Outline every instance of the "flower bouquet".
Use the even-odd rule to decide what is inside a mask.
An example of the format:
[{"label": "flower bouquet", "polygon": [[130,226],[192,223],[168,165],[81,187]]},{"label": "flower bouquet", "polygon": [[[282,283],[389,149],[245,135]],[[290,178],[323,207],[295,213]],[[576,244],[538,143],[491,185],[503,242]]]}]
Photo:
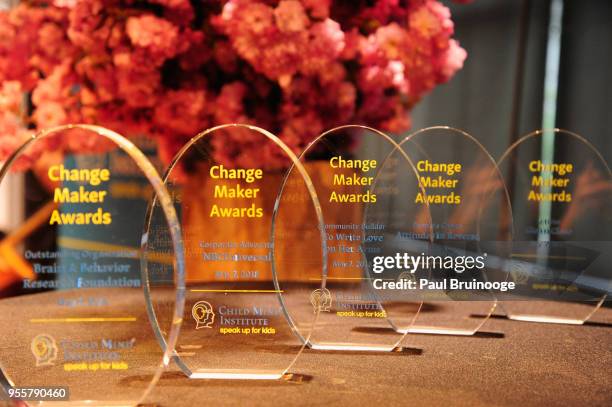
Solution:
[{"label": "flower bouquet", "polygon": [[[409,112],[421,98],[439,84],[448,81],[462,65],[467,54],[452,37],[454,28],[449,9],[437,0],[372,0],[342,1],[320,0],[145,0],[26,0],[0,15],[0,155],[4,156],[33,130],[68,123],[97,123],[129,136],[145,135],[156,139],[162,159],[171,157],[186,140],[209,126],[234,122],[255,124],[274,132],[297,153],[323,130],[347,123],[358,123],[397,133],[410,127]],[[282,157],[264,157],[246,140],[236,137],[234,145],[216,148],[216,159],[226,164],[248,166],[253,158],[270,166],[285,166]]]},{"label": "flower bouquet", "polygon": [[[0,161],[36,130],[67,123],[95,123],[132,137],[145,136],[155,139],[159,156],[166,162],[194,135],[210,126],[231,123],[255,124],[276,134],[298,155],[321,132],[343,124],[363,124],[386,131],[401,132],[410,128],[410,110],[434,87],[449,80],[462,65],[467,54],[452,37],[454,30],[449,9],[437,0],[365,0],[345,1],[315,0],[25,0],[10,10],[0,12]],[[249,135],[235,130],[226,142],[211,146],[213,160],[227,167],[265,167],[268,171],[287,167],[288,159],[253,142]],[[212,225],[199,206],[208,200],[201,177],[187,173],[185,203],[191,209],[184,212],[184,229],[229,231],[227,224]],[[22,169],[44,162],[45,147],[22,157]],[[266,241],[268,230],[242,230],[244,241]],[[84,138],[83,145],[63,145],[64,150],[87,152],[97,147]],[[326,166],[313,162],[310,170],[313,177],[325,177]],[[340,151],[349,155],[355,144],[339,145]],[[262,201],[269,201],[276,196],[261,196]]]}]

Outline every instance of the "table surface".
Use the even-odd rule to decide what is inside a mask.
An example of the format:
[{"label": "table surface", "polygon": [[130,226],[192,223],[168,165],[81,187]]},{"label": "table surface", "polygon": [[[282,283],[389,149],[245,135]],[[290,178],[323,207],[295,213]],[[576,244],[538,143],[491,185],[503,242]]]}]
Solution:
[{"label": "table surface", "polygon": [[369,405],[380,403],[385,405],[520,406],[612,406],[612,309],[601,309],[593,319],[593,324],[577,326],[510,321],[502,318],[492,318],[483,326],[483,331],[503,333],[503,337],[465,337],[430,335],[410,335],[408,346],[422,349],[422,354],[348,354],[307,350],[302,354],[293,368],[293,372],[310,376],[311,380],[299,383],[283,382],[237,382],[183,379],[179,374],[168,373],[163,377],[151,396],[151,400],[163,406],[242,405],[306,405],[310,406]]},{"label": "table surface", "polygon": [[[290,371],[304,376],[302,381],[258,381],[188,380],[174,368],[165,373],[149,398],[150,402],[157,406],[275,405],[342,406],[382,404],[386,405],[467,406],[612,406],[612,308],[598,310],[590,324],[578,326],[510,321],[503,318],[490,318],[481,331],[504,334],[468,337],[433,335],[409,335],[407,346],[421,351],[385,354],[328,352],[305,350]],[[0,327],[0,332],[10,332],[10,327]],[[120,388],[108,388],[112,392],[121,392]]]}]

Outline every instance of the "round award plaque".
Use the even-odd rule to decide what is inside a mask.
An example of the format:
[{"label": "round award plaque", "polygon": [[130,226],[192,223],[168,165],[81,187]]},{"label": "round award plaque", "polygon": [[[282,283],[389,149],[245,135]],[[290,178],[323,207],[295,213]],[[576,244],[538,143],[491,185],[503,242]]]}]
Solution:
[{"label": "round award plaque", "polygon": [[[6,392],[11,398],[32,404],[45,403],[75,405],[136,405],[144,400],[169,362],[181,323],[184,283],[183,251],[176,213],[156,169],[137,147],[119,134],[98,126],[88,125],[66,125],[41,131],[26,141],[4,164],[0,172],[0,186],[3,196],[9,195],[14,226],[0,242],[0,275],[3,283],[0,289],[0,365]],[[168,267],[168,278],[163,282],[155,282],[165,294],[152,298],[154,302],[163,301],[163,307],[156,305],[168,323],[162,328],[167,332],[165,349],[160,347],[149,319],[143,290],[142,231],[148,199],[152,191],[158,197],[167,250],[158,260]],[[21,169],[28,169],[19,182],[13,172]]]},{"label": "round award plaque", "polygon": [[[496,307],[497,290],[506,289],[507,274],[503,271],[512,235],[512,212],[503,180],[493,159],[479,142],[470,135],[462,131],[447,127],[430,127],[411,134],[399,143],[403,153],[407,154],[416,167],[420,184],[428,194],[411,197],[410,204],[424,207],[427,202],[431,218],[431,245],[411,259],[414,271],[411,276],[424,304],[414,324],[407,326],[396,326],[400,332],[459,335],[473,335],[483,324]],[[405,295],[414,295],[414,290],[406,290]],[[402,243],[395,250],[401,250]]]},{"label": "round award plaque", "polygon": [[[365,126],[347,125],[324,132],[307,146],[299,160],[309,174],[319,198],[325,222],[323,231],[327,240],[327,265],[322,276],[312,272],[306,273],[299,283],[304,286],[314,283],[322,283],[322,287],[313,292],[320,303],[320,313],[308,342],[310,348],[326,351],[393,351],[406,335],[393,330],[394,326],[410,326],[420,309],[422,301],[416,289],[413,296],[400,295],[407,269],[385,267],[381,260],[394,255],[386,252],[398,240],[405,241],[406,251],[419,250],[428,245],[430,219],[426,204],[417,206],[401,199],[414,196],[421,192],[415,170],[410,160],[390,137],[379,131]],[[304,205],[291,201],[291,189],[283,188],[276,216],[281,217],[283,211],[290,212],[290,205]],[[285,186],[291,185],[291,178],[297,175],[297,167],[290,168]],[[386,167],[380,167],[386,157]],[[395,151],[397,156],[388,157]],[[282,248],[275,246],[277,252]]]},{"label": "round award plaque", "polygon": [[[163,178],[181,220],[186,256],[186,280],[187,284],[184,323],[176,348],[176,362],[188,377],[195,379],[279,379],[285,375],[301,352],[309,338],[324,301],[321,297],[321,276],[327,263],[320,205],[309,175],[290,148],[273,134],[252,125],[229,124],[208,129],[191,139],[174,157]],[[153,199],[147,219],[145,236],[151,241],[146,253],[164,252],[163,247],[158,247],[157,236],[167,234],[158,203]],[[288,194],[277,200],[288,167],[297,169],[288,182]],[[167,337],[162,327],[170,322],[157,317],[159,338]],[[156,296],[156,287],[149,285],[151,295]],[[273,214],[276,207],[282,208],[275,219]]]},{"label": "round award plaque", "polygon": [[515,238],[513,243],[509,273],[517,288],[509,295],[504,297],[501,305],[510,319],[526,321],[574,324],[584,324],[602,304],[610,288],[610,265],[612,261],[612,175],[608,165],[598,150],[584,138],[568,131],[556,129],[536,131],[525,136],[509,147],[498,163],[505,179],[513,202]]}]

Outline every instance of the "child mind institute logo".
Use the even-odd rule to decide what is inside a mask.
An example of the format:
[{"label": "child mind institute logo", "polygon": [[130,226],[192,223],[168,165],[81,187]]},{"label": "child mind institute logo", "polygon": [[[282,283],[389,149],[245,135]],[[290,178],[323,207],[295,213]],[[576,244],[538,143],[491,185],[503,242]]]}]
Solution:
[{"label": "child mind institute logo", "polygon": [[31,343],[31,350],[36,360],[36,366],[52,366],[57,358],[58,354],[58,349],[56,343],[54,339],[51,335],[45,334],[40,334],[33,339]]},{"label": "child mind institute logo", "polygon": [[212,328],[213,322],[214,324],[215,314],[212,305],[206,301],[198,301],[192,308],[192,315],[197,324],[195,329],[208,328]]}]

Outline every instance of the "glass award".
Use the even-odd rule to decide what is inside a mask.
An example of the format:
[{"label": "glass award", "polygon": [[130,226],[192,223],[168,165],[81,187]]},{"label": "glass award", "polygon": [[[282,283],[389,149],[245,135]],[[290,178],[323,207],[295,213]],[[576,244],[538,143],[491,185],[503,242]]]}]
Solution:
[{"label": "glass award", "polygon": [[612,255],[612,177],[609,167],[599,151],[584,138],[568,131],[555,129],[537,131],[525,136],[509,147],[500,160],[499,165],[508,186],[514,209],[514,236],[509,273],[517,287],[511,294],[503,297],[502,308],[510,319],[526,321],[572,324],[584,324],[602,304],[610,290]]},{"label": "glass award", "polygon": [[[249,125],[230,124],[209,129],[193,138],[175,155],[163,178],[181,220],[186,256],[186,296],[183,327],[176,346],[175,361],[188,377],[194,379],[265,379],[272,380],[291,377],[287,373],[303,349],[310,336],[320,308],[324,303],[318,296],[321,291],[321,278],[325,263],[324,239],[320,206],[308,175],[295,155],[280,139],[265,130]],[[164,243],[156,237],[167,235],[158,202],[152,200],[145,233],[151,241],[146,253],[164,252]],[[291,178],[281,212],[272,219],[281,185],[290,166],[297,168],[296,176]],[[166,337],[161,328],[170,321],[160,320],[159,336]],[[150,273],[165,273],[162,267],[148,269]]]},{"label": "glass award", "polygon": [[[322,286],[313,292],[313,304],[318,304],[320,312],[308,341],[309,348],[326,351],[365,351],[388,352],[397,349],[405,334],[394,331],[393,326],[409,326],[420,310],[422,300],[416,295],[410,297],[399,295],[398,289],[402,283],[401,270],[396,269],[379,275],[378,269],[389,240],[394,241],[401,225],[405,244],[417,249],[429,235],[421,230],[431,223],[426,205],[418,206],[400,201],[401,197],[417,195],[419,188],[418,179],[411,162],[405,154],[389,160],[385,173],[381,175],[381,162],[393,151],[400,151],[397,144],[386,134],[364,126],[348,125],[327,131],[311,142],[300,156],[300,162],[309,174],[319,198],[325,222],[324,230],[327,241],[327,264],[322,276],[310,271],[304,277],[301,284],[307,284],[310,279],[314,280],[309,287]],[[277,216],[282,217],[283,211],[291,211],[291,207],[304,204],[294,201],[287,187],[299,174],[296,166],[290,169],[278,205]]]},{"label": "glass award", "polygon": [[[403,254],[408,252],[408,263],[413,265],[410,276],[417,290],[405,290],[404,295],[412,296],[416,294],[423,299],[423,306],[414,323],[404,326],[396,324],[396,329],[400,332],[457,335],[472,335],[479,330],[496,307],[496,290],[507,290],[507,273],[503,272],[512,234],[511,211],[504,184],[495,162],[480,143],[467,133],[447,127],[431,127],[413,133],[400,142],[401,155],[406,153],[415,166],[420,185],[427,194],[415,194],[408,203],[417,207],[411,211],[418,212],[418,207],[430,211],[432,223],[428,225],[418,222],[420,226],[431,230],[430,244],[421,250],[408,250],[405,242],[396,239],[392,252]],[[387,162],[397,157],[400,153],[395,151],[381,165],[381,175],[387,172]],[[400,204],[406,204],[407,199],[403,199]]]},{"label": "glass award", "polygon": [[[0,288],[0,367],[5,390],[9,397],[32,404],[46,403],[73,405],[136,405],[146,398],[170,360],[181,322],[184,282],[183,255],[176,214],[155,167],[135,145],[117,133],[94,125],[67,125],[42,131],[26,141],[4,164],[0,172],[0,184],[5,181],[12,170],[27,168],[25,193],[9,197],[16,204],[24,198],[24,217],[0,242],[0,274],[11,277],[12,282]],[[142,232],[148,198],[135,203],[128,191],[145,196],[155,192],[159,198],[168,250],[161,261],[171,270],[163,284],[165,296],[153,296],[148,299],[155,304],[162,301],[166,335],[165,347],[161,347],[150,322],[143,289]]]}]

